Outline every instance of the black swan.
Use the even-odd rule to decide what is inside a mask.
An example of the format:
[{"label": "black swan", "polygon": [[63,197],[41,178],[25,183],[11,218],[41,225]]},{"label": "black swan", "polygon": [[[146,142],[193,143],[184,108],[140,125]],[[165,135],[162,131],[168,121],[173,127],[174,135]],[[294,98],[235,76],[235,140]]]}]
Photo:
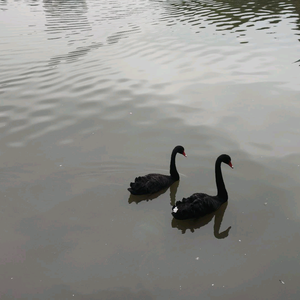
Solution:
[{"label": "black swan", "polygon": [[139,195],[152,194],[157,192],[172,185],[174,182],[179,180],[179,175],[176,168],[175,161],[176,154],[179,153],[186,157],[183,146],[176,146],[173,150],[171,155],[170,170],[170,175],[154,174],[149,174],[144,176],[136,177],[135,182],[131,182],[128,190],[131,194],[135,195]]},{"label": "black swan", "polygon": [[215,174],[217,189],[217,196],[210,196],[206,194],[202,193],[196,193],[187,198],[183,198],[182,201],[177,201],[175,205],[172,209],[172,214],[175,219],[181,220],[202,217],[215,211],[224,203],[228,200],[228,196],[223,179],[221,171],[221,163],[223,162],[227,164],[233,169],[230,156],[226,154],[221,154],[217,159],[215,165]]}]

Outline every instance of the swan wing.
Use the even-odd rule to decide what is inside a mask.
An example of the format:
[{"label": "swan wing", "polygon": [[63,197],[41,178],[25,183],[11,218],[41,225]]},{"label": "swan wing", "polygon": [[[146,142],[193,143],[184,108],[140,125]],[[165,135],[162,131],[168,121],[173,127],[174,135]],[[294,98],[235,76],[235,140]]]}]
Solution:
[{"label": "swan wing", "polygon": [[172,210],[172,215],[177,219],[186,219],[197,218],[205,216],[205,215],[213,212],[219,208],[221,204],[217,201],[216,197],[210,196],[206,194],[200,193],[196,193],[187,198],[183,198],[182,201],[177,201],[175,205]]},{"label": "swan wing", "polygon": [[142,176],[135,178],[135,181],[130,183],[130,188],[128,189],[131,193],[136,195],[151,194],[155,193],[169,186],[173,183],[172,179],[170,176],[159,174],[147,174],[149,175]]}]

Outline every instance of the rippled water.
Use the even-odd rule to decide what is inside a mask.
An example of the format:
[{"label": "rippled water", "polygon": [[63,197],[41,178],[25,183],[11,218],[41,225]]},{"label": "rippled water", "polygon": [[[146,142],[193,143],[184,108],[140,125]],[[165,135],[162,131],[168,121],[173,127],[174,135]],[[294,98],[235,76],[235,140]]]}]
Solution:
[{"label": "rippled water", "polygon": [[[1,299],[218,299],[299,299],[299,238],[300,208],[299,204],[300,162],[299,139],[300,51],[300,6],[298,1],[139,1],[2,1],[0,7],[0,96],[1,236]],[[195,192],[215,193],[213,168],[216,157],[222,153],[229,153],[236,169],[222,168],[229,197],[228,205],[203,219],[180,222],[171,218],[171,204]],[[181,180],[162,194],[151,197],[130,197],[126,187],[136,176],[154,172],[167,173],[171,150],[180,143],[185,147],[188,158],[176,157]]]}]

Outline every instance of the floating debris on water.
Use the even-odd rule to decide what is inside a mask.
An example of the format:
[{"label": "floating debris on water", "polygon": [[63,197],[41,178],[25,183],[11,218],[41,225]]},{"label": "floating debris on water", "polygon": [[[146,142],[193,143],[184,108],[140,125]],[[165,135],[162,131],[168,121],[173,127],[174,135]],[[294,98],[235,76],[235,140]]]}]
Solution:
[{"label": "floating debris on water", "polygon": [[278,280],[283,284],[285,284],[285,282],[281,280]]}]

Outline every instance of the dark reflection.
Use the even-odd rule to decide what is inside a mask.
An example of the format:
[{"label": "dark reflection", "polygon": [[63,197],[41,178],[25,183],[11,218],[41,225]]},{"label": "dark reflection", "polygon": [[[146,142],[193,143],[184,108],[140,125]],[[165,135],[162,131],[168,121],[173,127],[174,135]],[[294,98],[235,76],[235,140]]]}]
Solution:
[{"label": "dark reflection", "polygon": [[298,33],[294,33],[299,36],[298,41],[300,41],[300,1],[298,0],[294,0],[291,2],[295,8],[295,12],[297,13],[299,17],[296,21],[295,23],[296,25],[296,29],[294,30],[298,31]]},{"label": "dark reflection", "polygon": [[[48,0],[43,0],[46,19],[46,31],[49,36],[49,39],[67,39],[68,45],[72,45],[83,41],[88,39],[88,32],[92,29],[87,17],[88,8],[85,0],[70,1]],[[103,44],[99,43],[92,43],[94,44],[82,47],[77,47],[71,51],[65,54],[56,55],[51,58],[49,63],[51,66],[56,65],[62,62],[72,62],[85,55],[93,49],[99,48]]]},{"label": "dark reflection", "polygon": [[141,31],[140,26],[138,26],[134,24],[128,24],[128,29],[126,30],[118,31],[113,33],[107,37],[107,44],[109,45],[117,43],[122,39],[127,38],[130,34],[139,32]]},{"label": "dark reflection", "polygon": [[224,231],[220,233],[220,229],[224,214],[228,204],[228,202],[226,202],[215,212],[204,217],[198,219],[182,220],[177,220],[173,217],[172,223],[172,227],[182,231],[182,234],[184,234],[188,228],[192,232],[194,232],[196,228],[197,229],[202,227],[209,223],[215,215],[214,224],[214,236],[218,239],[222,239],[227,237],[231,228],[231,226],[230,226]]},{"label": "dark reflection", "polygon": [[170,202],[171,206],[175,205],[176,199],[176,195],[180,180],[179,182],[179,180],[177,181],[172,185],[171,184],[170,191]]},{"label": "dark reflection", "polygon": [[[216,31],[230,32],[231,33],[235,32],[238,37],[245,37],[248,27],[253,27],[257,30],[265,30],[269,34],[276,34],[277,31],[273,29],[284,19],[292,17],[297,26],[291,29],[296,30],[295,34],[299,36],[300,26],[300,18],[295,16],[294,14],[300,15],[300,5],[298,0],[286,1],[272,0],[268,1],[266,0],[251,2],[244,0],[230,0],[220,1],[216,0],[211,2],[205,1],[195,1],[168,2],[164,3],[167,14],[162,17],[161,21],[167,21],[169,26],[175,25],[176,21],[202,29],[212,25],[216,26]],[[244,38],[240,43],[249,43]]]},{"label": "dark reflection", "polygon": [[[4,11],[8,9],[6,8],[3,7],[8,5],[7,4],[7,0],[0,0],[0,5],[0,10]],[[1,6],[3,6],[2,8]]]},{"label": "dark reflection", "polygon": [[68,1],[58,0],[43,0],[44,8],[47,22],[45,24],[47,28],[46,31],[50,34],[55,34],[59,33],[66,32],[67,36],[76,35],[83,31],[92,29],[90,25],[87,18],[87,12],[88,8],[85,0]]},{"label": "dark reflection", "polygon": [[130,204],[134,202],[137,204],[142,201],[146,200],[147,201],[152,200],[163,194],[167,191],[168,188],[165,189],[160,191],[156,193],[147,195],[134,195],[130,194],[130,196],[128,200],[129,205]]},{"label": "dark reflection", "polygon": [[39,0],[30,0],[28,4],[31,6],[38,6],[40,2]]},{"label": "dark reflection", "polygon": [[[156,193],[147,195],[134,195],[130,194],[128,201],[129,205],[130,204],[134,202],[137,204],[142,201],[146,200],[147,201],[152,200],[158,197],[166,192],[169,188],[166,188]],[[171,205],[173,204],[171,203],[175,203],[176,197],[177,189],[179,185],[179,181],[177,181],[171,185],[170,189],[170,193]]]},{"label": "dark reflection", "polygon": [[63,62],[68,63],[70,63],[85,55],[92,50],[100,47],[104,45],[101,43],[96,43],[98,44],[94,44],[84,47],[77,47],[77,49],[73,51],[71,51],[66,54],[54,56],[49,60],[49,65],[52,66],[58,65],[58,64]]}]

